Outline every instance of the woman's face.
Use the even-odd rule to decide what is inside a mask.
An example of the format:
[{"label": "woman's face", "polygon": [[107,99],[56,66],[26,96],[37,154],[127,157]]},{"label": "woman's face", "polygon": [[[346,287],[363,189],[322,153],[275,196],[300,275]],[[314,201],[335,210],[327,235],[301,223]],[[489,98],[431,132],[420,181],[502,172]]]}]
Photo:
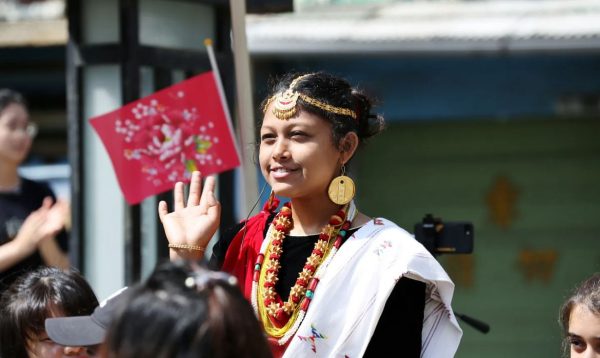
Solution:
[{"label": "woman's face", "polygon": [[573,307],[569,318],[568,341],[570,345],[571,358],[600,358],[600,315],[596,314],[591,311],[584,305],[578,304]]},{"label": "woman's face", "polygon": [[341,153],[333,143],[331,125],[326,121],[318,116],[302,111],[296,116],[287,120],[278,119],[269,107],[266,111],[260,133],[260,140],[259,159],[261,170],[267,182],[276,194],[293,199],[300,198],[309,198],[322,195],[327,197],[327,188],[332,178],[339,173],[341,162]]},{"label": "woman's face", "polygon": [[26,108],[21,105],[16,103],[11,103],[0,114],[0,161],[7,162],[18,165],[24,161],[31,147],[32,141],[32,128],[29,122],[29,116]]}]

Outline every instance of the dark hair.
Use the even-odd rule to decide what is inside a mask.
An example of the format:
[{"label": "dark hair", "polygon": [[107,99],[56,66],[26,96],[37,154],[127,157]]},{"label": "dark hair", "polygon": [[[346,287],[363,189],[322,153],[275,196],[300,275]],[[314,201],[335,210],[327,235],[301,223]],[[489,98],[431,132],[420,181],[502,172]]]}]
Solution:
[{"label": "dark hair", "polygon": [[[600,273],[596,273],[582,282],[574,289],[571,295],[560,308],[559,319],[563,334],[563,338],[567,336],[569,329],[569,323],[571,312],[576,305],[583,305],[592,312],[597,315],[600,315]],[[563,346],[566,352],[568,349],[568,343],[565,339]]]},{"label": "dark hair", "polygon": [[0,90],[0,114],[11,104],[18,104],[22,106],[27,109],[27,103],[23,95],[17,91],[10,89],[4,88]]},{"label": "dark hair", "polygon": [[3,293],[0,299],[0,357],[28,357],[27,350],[27,341],[33,339],[45,331],[45,319],[56,314],[67,316],[90,315],[99,303],[91,287],[81,274],[74,270],[64,271],[60,269],[51,267],[42,267],[36,270],[23,274]]},{"label": "dark hair", "polygon": [[[298,92],[312,98],[332,106],[353,110],[357,115],[356,120],[347,115],[339,114],[324,110],[307,102],[298,97],[297,103],[301,110],[317,115],[331,123],[334,143],[338,143],[344,135],[352,131],[356,132],[361,144],[384,129],[384,120],[382,116],[371,113],[373,101],[360,90],[351,86],[345,79],[322,72],[316,72],[298,81],[294,89]],[[305,74],[291,73],[285,75],[273,85],[270,93],[261,105],[262,110],[274,95],[281,93],[288,89],[292,81]]]},{"label": "dark hair", "polygon": [[233,277],[222,272],[212,271],[196,263],[184,261],[160,264],[146,281],[128,289],[127,298],[107,332],[107,351],[109,357],[212,357],[217,358],[250,357],[272,357],[268,345],[258,321],[249,303],[244,297]]}]

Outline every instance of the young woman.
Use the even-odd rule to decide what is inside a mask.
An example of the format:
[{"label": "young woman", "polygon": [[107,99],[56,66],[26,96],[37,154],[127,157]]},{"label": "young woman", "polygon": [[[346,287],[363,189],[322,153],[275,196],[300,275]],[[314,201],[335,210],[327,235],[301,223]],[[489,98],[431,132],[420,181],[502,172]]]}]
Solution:
[{"label": "young woman", "polygon": [[17,170],[28,154],[37,128],[31,123],[24,98],[17,92],[7,89],[0,89],[0,293],[7,287],[22,273],[44,265],[69,268],[69,261],[66,253],[67,243],[67,235],[58,233],[63,229],[68,213],[68,204],[62,201],[53,205],[54,195],[48,186],[20,177]]},{"label": "young woman", "polygon": [[559,319],[565,340],[564,349],[565,356],[576,357],[596,358],[600,357],[600,273],[596,273],[584,281],[575,289],[573,293],[561,307]]},{"label": "young woman", "polygon": [[91,314],[98,303],[97,299],[92,289],[84,278],[75,271],[64,271],[57,268],[42,267],[32,271],[28,272],[18,278],[0,297],[0,357],[23,358],[40,358],[83,357],[94,356],[83,347],[64,347],[53,342],[48,337],[45,330],[45,319],[52,317],[74,316]]},{"label": "young woman", "polygon": [[195,263],[180,261],[180,262],[160,264],[146,281],[128,289],[114,314],[114,320],[108,328],[104,356],[124,358],[151,357],[162,358],[181,357],[240,358],[267,358],[271,357],[267,342],[254,315],[251,307],[240,291],[235,278],[222,272],[214,272]]},{"label": "young woman", "polygon": [[[275,87],[263,104],[264,115],[260,131],[259,158],[261,171],[273,192],[262,212],[225,233],[214,247],[211,261],[215,266],[236,276],[246,296],[252,303],[266,333],[274,356],[299,357],[307,356],[334,357],[386,356],[392,351],[403,357],[452,357],[457,349],[462,333],[450,306],[454,286],[447,274],[429,252],[407,232],[384,218],[370,217],[360,212],[352,199],[355,190],[352,180],[345,174],[347,165],[360,145],[383,128],[383,118],[372,113],[370,100],[344,80],[324,73],[285,76]],[[219,225],[220,205],[214,194],[214,177],[207,177],[202,194],[200,175],[193,173],[188,200],[184,203],[182,182],[175,185],[175,210],[169,213],[165,202],[159,203],[159,214],[169,241],[171,258],[199,258]],[[290,199],[278,212],[279,201],[274,195]]]}]

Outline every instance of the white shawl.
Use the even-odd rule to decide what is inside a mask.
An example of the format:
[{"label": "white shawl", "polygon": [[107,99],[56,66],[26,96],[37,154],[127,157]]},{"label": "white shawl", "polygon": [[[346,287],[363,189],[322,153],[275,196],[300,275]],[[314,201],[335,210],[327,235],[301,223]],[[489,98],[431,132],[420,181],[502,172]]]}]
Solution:
[{"label": "white shawl", "polygon": [[453,357],[458,347],[462,333],[451,308],[454,284],[437,261],[412,235],[388,220],[378,218],[370,221],[347,240],[333,258],[320,281],[305,317],[283,357],[361,357],[366,350],[388,298],[399,279],[403,276],[427,283],[426,298],[422,336],[422,358],[438,358]]}]

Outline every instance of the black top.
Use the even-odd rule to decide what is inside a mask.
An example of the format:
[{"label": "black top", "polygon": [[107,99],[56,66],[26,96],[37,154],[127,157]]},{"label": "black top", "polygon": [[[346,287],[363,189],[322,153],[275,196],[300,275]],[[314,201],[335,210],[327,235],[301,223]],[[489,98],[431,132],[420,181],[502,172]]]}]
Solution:
[{"label": "black top", "polygon": [[[30,213],[40,208],[45,197],[49,196],[55,199],[54,194],[47,184],[35,182],[25,178],[21,178],[21,186],[19,190],[14,192],[0,192],[0,246],[15,238],[23,222]],[[36,251],[15,265],[0,273],[0,294],[23,272],[30,271],[44,264],[43,260],[38,251]],[[63,251],[67,252],[68,248],[68,238],[64,230],[56,238],[59,245]]]},{"label": "black top", "polygon": [[[425,283],[403,277],[397,283],[386,303],[384,310],[365,353],[364,357],[379,357],[388,356],[390,352],[402,353],[397,357],[420,357],[421,349],[421,338],[425,301]],[[280,261],[279,279],[275,288],[284,302],[288,299],[290,289],[294,284],[308,257],[312,251],[319,235],[312,235],[308,236],[287,236],[282,245],[282,253]],[[223,232],[219,241],[214,245],[210,265],[214,269],[218,269],[222,266],[227,249],[236,234],[244,226],[240,223]],[[351,236],[357,229],[353,229],[348,232],[347,238]],[[267,224],[273,219],[274,215],[268,218]],[[262,236],[266,236],[267,225]]]}]

